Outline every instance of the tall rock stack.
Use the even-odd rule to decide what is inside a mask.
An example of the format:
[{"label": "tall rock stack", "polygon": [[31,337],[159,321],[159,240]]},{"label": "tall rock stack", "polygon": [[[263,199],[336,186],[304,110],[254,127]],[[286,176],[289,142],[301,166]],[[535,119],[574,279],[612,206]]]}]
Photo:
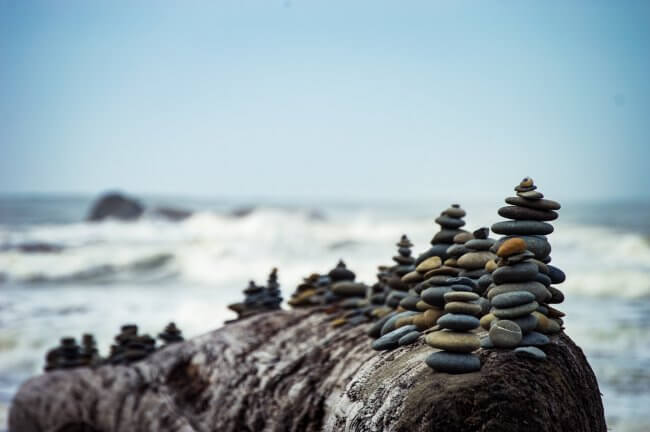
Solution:
[{"label": "tall rock stack", "polygon": [[441,230],[436,234],[431,241],[432,247],[417,258],[416,263],[417,265],[429,257],[436,256],[440,257],[443,262],[448,258],[447,253],[447,249],[451,246],[456,235],[465,231],[460,228],[466,224],[462,218],[466,215],[465,211],[457,204],[452,204],[451,207],[442,212],[440,216],[434,221],[441,226]]},{"label": "tall rock stack", "polygon": [[390,290],[386,299],[386,305],[392,308],[397,308],[399,304],[407,295],[410,283],[403,280],[404,276],[413,274],[415,267],[415,260],[411,255],[411,249],[413,245],[406,235],[402,235],[399,242],[395,245],[398,247],[398,254],[392,258],[396,264],[390,268],[386,277],[386,284],[389,286]]},{"label": "tall rock stack", "polygon": [[480,346],[480,341],[478,335],[471,331],[479,327],[479,320],[476,316],[481,312],[481,306],[476,303],[479,297],[477,293],[464,291],[448,291],[444,296],[446,314],[438,320],[438,326],[443,330],[433,332],[426,335],[425,340],[427,344],[442,351],[435,352],[428,356],[425,361],[427,365],[438,372],[453,373],[465,373],[478,371],[481,367],[480,358],[471,352],[478,350]]},{"label": "tall rock stack", "polygon": [[277,278],[277,269],[273,268],[269,276],[267,287],[257,285],[251,280],[248,286],[243,291],[245,298],[243,302],[231,304],[227,307],[238,314],[237,320],[241,319],[263,312],[280,309],[282,299]]},{"label": "tall rock stack", "polygon": [[268,278],[265,295],[263,302],[264,306],[269,309],[280,309],[280,305],[282,301],[282,299],[279,282],[278,281],[278,270],[274,267],[271,271]]},{"label": "tall rock stack", "polygon": [[[505,235],[492,247],[492,251],[496,251],[504,241],[517,236],[525,241],[527,250],[532,252],[539,268],[539,272],[535,280],[543,284],[550,292],[552,297],[542,304],[536,314],[545,315],[545,317],[540,317],[540,330],[546,333],[555,333],[562,324],[561,318],[565,314],[547,305],[560,303],[565,299],[562,292],[556,288],[551,286],[551,283],[562,283],[566,277],[560,269],[547,264],[551,261],[551,246],[546,236],[555,230],[549,222],[558,218],[557,210],[561,208],[560,203],[544,198],[543,194],[539,192],[532,178],[526,177],[514,188],[517,196],[505,198],[505,202],[510,205],[498,209],[499,215],[510,220],[496,223],[491,227],[493,232]],[[547,318],[551,321],[546,325],[547,321],[543,318]]]},{"label": "tall rock stack", "polygon": [[44,368],[45,371],[50,371],[58,369],[66,369],[84,366],[88,365],[82,353],[82,348],[77,343],[75,338],[71,337],[65,337],[60,340],[60,345],[50,350],[46,355],[46,364]]},{"label": "tall rock stack", "polygon": [[146,357],[155,350],[155,339],[146,334],[138,334],[138,325],[130,324],[121,327],[121,332],[115,338],[115,344],[111,345],[110,355],[108,361],[112,364],[127,364],[138,361]]}]

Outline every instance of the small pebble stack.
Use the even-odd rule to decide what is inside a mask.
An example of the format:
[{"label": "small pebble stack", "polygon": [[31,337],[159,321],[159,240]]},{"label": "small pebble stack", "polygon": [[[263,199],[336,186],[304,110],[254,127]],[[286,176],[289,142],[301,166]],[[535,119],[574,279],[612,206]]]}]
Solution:
[{"label": "small pebble stack", "polygon": [[174,322],[170,322],[165,328],[157,337],[163,341],[165,346],[178,342],[182,342],[184,339],[181,330],[176,326]]},{"label": "small pebble stack", "polygon": [[562,207],[559,203],[551,200],[545,199],[543,194],[539,192],[532,178],[526,177],[514,188],[517,196],[505,198],[505,202],[511,205],[503,207],[498,210],[499,215],[510,220],[496,223],[491,228],[496,233],[506,235],[492,247],[492,251],[496,251],[503,242],[509,238],[518,237],[524,240],[527,250],[533,253],[534,259],[540,270],[535,280],[544,285],[551,293],[551,297],[540,304],[540,309],[534,313],[540,318],[540,325],[538,330],[548,334],[557,332],[563,326],[563,313],[549,306],[549,304],[557,304],[563,302],[564,296],[562,292],[550,284],[561,284],[565,279],[565,275],[560,269],[549,264],[551,260],[550,254],[551,246],[546,236],[552,233],[554,229],[549,222],[558,218],[557,210]]},{"label": "small pebble stack", "polygon": [[386,282],[390,289],[386,299],[386,305],[393,309],[397,308],[402,300],[408,296],[409,284],[416,281],[409,279],[413,275],[415,270],[415,260],[411,255],[412,244],[406,235],[402,235],[399,242],[395,245],[398,247],[398,254],[392,258],[396,264],[392,267],[388,269],[388,273],[386,276]]},{"label": "small pebble stack", "polygon": [[81,356],[84,361],[85,365],[91,366],[95,366],[101,364],[102,360],[99,355],[97,347],[95,337],[91,334],[82,334]]},{"label": "small pebble stack", "polygon": [[49,351],[46,355],[46,364],[44,368],[45,371],[50,371],[58,369],[66,369],[84,366],[88,365],[87,364],[82,354],[81,348],[73,337],[65,337],[60,340],[60,345],[57,347]]},{"label": "small pebble stack", "polygon": [[429,257],[436,256],[440,257],[443,262],[448,258],[446,250],[452,245],[454,237],[458,234],[465,231],[459,228],[465,225],[465,221],[461,219],[467,214],[458,204],[452,204],[451,207],[442,212],[440,216],[434,221],[441,226],[441,230],[436,234],[431,241],[432,247],[417,258],[416,263],[417,265]]},{"label": "small pebble stack", "polygon": [[282,299],[279,282],[278,281],[278,270],[274,267],[271,271],[268,278],[266,290],[266,295],[263,301],[265,307],[269,309],[280,309],[280,305],[283,299]]},{"label": "small pebble stack", "polygon": [[455,374],[479,371],[481,367],[480,358],[472,352],[480,348],[480,341],[478,335],[471,331],[479,327],[479,320],[477,316],[481,311],[481,307],[477,302],[480,296],[474,292],[462,291],[449,291],[443,295],[445,303],[445,314],[438,321],[438,325],[442,330],[429,333],[424,337],[427,344],[442,351],[435,352],[428,356],[425,361],[427,365],[436,371]]},{"label": "small pebble stack", "polygon": [[227,307],[238,314],[237,318],[227,322],[232,322],[263,312],[280,309],[280,304],[282,300],[277,279],[277,269],[273,268],[269,276],[267,287],[257,285],[251,280],[247,288],[243,290],[245,297],[243,302],[231,304]]},{"label": "small pebble stack", "polygon": [[140,360],[146,357],[155,350],[155,339],[146,334],[139,335],[137,325],[130,324],[121,327],[121,332],[115,338],[115,344],[111,346],[110,354],[108,361],[112,364],[129,364]]}]

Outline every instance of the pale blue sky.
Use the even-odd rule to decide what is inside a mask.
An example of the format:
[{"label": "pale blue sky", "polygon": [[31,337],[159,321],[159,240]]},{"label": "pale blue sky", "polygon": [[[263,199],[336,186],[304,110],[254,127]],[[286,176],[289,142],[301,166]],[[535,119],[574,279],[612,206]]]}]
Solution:
[{"label": "pale blue sky", "polygon": [[524,174],[534,176],[543,191],[556,198],[650,198],[650,2],[550,1],[447,1],[213,1],[209,2],[57,1],[0,1],[0,192],[96,192],[117,187],[131,192],[251,197],[372,198],[503,197]]}]

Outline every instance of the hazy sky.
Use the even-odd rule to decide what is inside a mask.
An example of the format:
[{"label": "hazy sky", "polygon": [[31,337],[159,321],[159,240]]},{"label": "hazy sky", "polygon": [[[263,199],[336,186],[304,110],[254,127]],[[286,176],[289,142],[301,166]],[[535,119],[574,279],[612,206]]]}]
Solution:
[{"label": "hazy sky", "polygon": [[650,2],[476,1],[212,1],[208,2],[48,1],[0,0],[0,192],[96,192],[117,187],[131,192],[254,197],[368,198],[503,197],[524,174],[534,176],[542,191],[555,198],[599,198],[650,197]]}]

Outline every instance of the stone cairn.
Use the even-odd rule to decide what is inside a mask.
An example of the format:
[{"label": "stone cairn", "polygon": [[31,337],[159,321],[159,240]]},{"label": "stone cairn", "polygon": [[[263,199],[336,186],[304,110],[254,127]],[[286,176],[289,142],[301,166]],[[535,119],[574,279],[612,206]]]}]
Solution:
[{"label": "stone cairn", "polygon": [[161,333],[158,334],[158,338],[162,340],[165,346],[171,344],[178,342],[182,342],[184,339],[181,330],[176,326],[174,322],[170,322]]},{"label": "stone cairn", "polygon": [[411,256],[412,252],[411,249],[413,245],[405,233],[396,244],[399,253],[392,258],[396,264],[389,268],[386,280],[387,285],[389,286],[390,290],[386,299],[386,305],[393,309],[397,309],[402,300],[407,297],[409,288],[409,283],[404,281],[404,277],[415,270],[415,259]]},{"label": "stone cairn", "polygon": [[[464,270],[460,271],[460,276],[463,276],[478,280],[482,276],[488,272],[484,269],[488,262],[495,259],[496,255],[489,250],[497,242],[493,239],[488,238],[489,233],[489,229],[485,227],[473,232],[473,238],[463,243],[462,247],[466,252],[461,255],[457,258],[456,265]],[[453,251],[455,245],[450,248]]]},{"label": "stone cairn", "polygon": [[115,344],[111,345],[108,362],[112,364],[127,364],[135,362],[145,358],[150,354],[155,351],[155,339],[146,334],[138,334],[138,329],[137,325],[131,324],[121,326],[121,332],[115,338]]},{"label": "stone cairn", "polygon": [[435,256],[440,257],[443,262],[448,258],[446,250],[452,245],[454,237],[458,234],[465,231],[459,228],[464,227],[465,221],[461,219],[466,215],[465,211],[457,204],[452,204],[451,207],[442,212],[440,216],[434,221],[441,226],[441,230],[436,234],[431,241],[432,247],[417,258],[416,265],[430,257]]},{"label": "stone cairn", "polygon": [[228,323],[235,321],[263,312],[280,309],[280,305],[282,301],[279,285],[277,281],[277,269],[273,268],[269,276],[268,283],[266,287],[258,285],[253,281],[249,281],[249,285],[243,291],[245,298],[243,302],[231,304],[227,307],[238,314],[237,318],[226,322]]},{"label": "stone cairn", "polygon": [[67,369],[89,365],[82,354],[82,349],[77,343],[75,338],[71,337],[65,337],[60,340],[60,345],[48,351],[46,355],[46,364],[44,368],[45,371],[50,371],[58,369]]},{"label": "stone cairn", "polygon": [[93,366],[100,365],[102,361],[97,348],[96,340],[92,334],[87,333],[82,335],[81,356],[84,361],[85,365],[89,366]]},{"label": "stone cairn", "polygon": [[557,210],[561,208],[560,203],[544,198],[543,194],[538,191],[533,179],[526,177],[514,188],[517,196],[505,198],[505,202],[510,205],[498,209],[499,215],[510,220],[496,223],[491,228],[496,233],[505,235],[492,247],[492,251],[496,251],[506,239],[517,237],[523,239],[526,244],[526,249],[534,254],[533,261],[539,266],[539,272],[534,279],[545,286],[551,294],[550,298],[542,302],[535,314],[540,319],[539,330],[543,333],[550,334],[558,332],[563,324],[562,318],[565,314],[549,305],[564,302],[564,296],[562,292],[550,284],[561,284],[565,279],[565,275],[560,269],[549,264],[551,260],[550,254],[551,246],[546,236],[555,230],[549,222],[558,218]]},{"label": "stone cairn", "polygon": [[428,333],[425,338],[425,342],[432,347],[443,350],[431,354],[426,358],[425,363],[434,370],[447,373],[465,373],[477,371],[481,368],[480,358],[471,352],[478,350],[480,346],[480,340],[478,336],[473,330],[479,327],[479,320],[476,316],[481,313],[481,307],[477,302],[480,295],[470,291],[459,291],[451,290],[442,295],[445,303],[444,309],[445,313],[438,321],[438,327],[442,330]]},{"label": "stone cairn", "polygon": [[369,320],[369,314],[374,307],[368,303],[367,294],[369,288],[366,284],[355,281],[356,277],[355,273],[348,269],[344,262],[340,260],[336,267],[329,272],[328,276],[331,282],[329,289],[331,293],[327,298],[327,303],[337,302],[337,306],[329,311],[334,312],[338,312],[337,308],[345,311],[332,317],[332,326],[337,327],[345,324],[352,325],[357,325]]}]

